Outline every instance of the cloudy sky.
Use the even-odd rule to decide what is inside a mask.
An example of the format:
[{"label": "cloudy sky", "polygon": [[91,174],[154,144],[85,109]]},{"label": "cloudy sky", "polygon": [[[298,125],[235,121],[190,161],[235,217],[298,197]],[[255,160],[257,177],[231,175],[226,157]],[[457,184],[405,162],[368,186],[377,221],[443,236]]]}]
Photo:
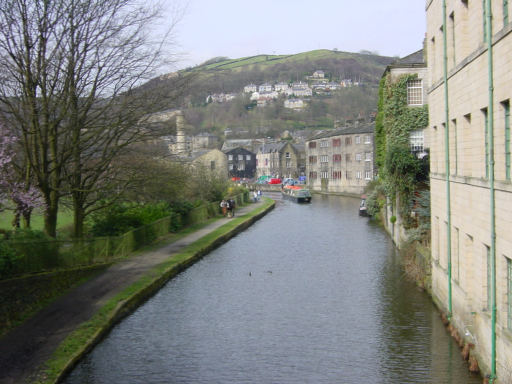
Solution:
[{"label": "cloudy sky", "polygon": [[261,54],[292,54],[317,49],[331,49],[336,48],[341,51],[356,52],[363,50],[375,51],[382,55],[402,57],[421,48],[425,32],[425,0],[257,0],[253,1],[241,0],[178,0],[186,9],[175,31],[175,38],[182,58],[176,67],[180,68],[198,64],[213,57],[220,56],[236,58]]}]

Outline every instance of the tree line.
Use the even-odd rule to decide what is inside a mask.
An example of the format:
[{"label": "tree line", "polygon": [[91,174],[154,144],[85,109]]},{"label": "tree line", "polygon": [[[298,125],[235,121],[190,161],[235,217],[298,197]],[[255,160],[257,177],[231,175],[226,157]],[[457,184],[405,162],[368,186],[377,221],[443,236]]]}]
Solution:
[{"label": "tree line", "polygon": [[146,122],[151,113],[173,104],[180,86],[153,88],[149,93],[138,86],[155,75],[155,70],[163,64],[162,59],[168,57],[168,40],[174,24],[161,36],[152,35],[151,28],[162,17],[162,7],[144,4],[134,0],[60,0],[44,1],[22,0],[3,0],[0,5],[0,118],[1,127],[0,150],[0,170],[2,174],[0,205],[10,198],[29,225],[31,211],[39,205],[44,211],[44,230],[49,235],[55,237],[59,204],[64,196],[71,203],[74,217],[74,234],[79,237],[83,235],[84,220],[90,214],[118,196],[133,184],[137,168],[128,166],[141,144],[150,142],[162,133]]}]

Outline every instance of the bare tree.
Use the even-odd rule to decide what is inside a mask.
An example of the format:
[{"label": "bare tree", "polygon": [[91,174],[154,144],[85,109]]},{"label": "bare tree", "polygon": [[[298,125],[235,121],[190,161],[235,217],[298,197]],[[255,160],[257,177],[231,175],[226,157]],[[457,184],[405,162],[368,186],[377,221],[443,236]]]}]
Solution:
[{"label": "bare tree", "polygon": [[[4,118],[17,128],[29,163],[46,202],[45,231],[55,237],[59,198],[68,194],[72,197],[76,237],[82,235],[84,218],[95,206],[98,200],[121,189],[116,178],[114,159],[129,149],[131,144],[152,138],[159,133],[147,128],[144,116],[168,106],[176,95],[176,89],[151,89],[138,87],[144,81],[154,76],[157,69],[172,55],[166,52],[174,23],[159,39],[150,31],[163,13],[159,5],[150,5],[134,0],[1,0],[0,5],[0,98]],[[176,14],[173,23],[180,18]]]}]

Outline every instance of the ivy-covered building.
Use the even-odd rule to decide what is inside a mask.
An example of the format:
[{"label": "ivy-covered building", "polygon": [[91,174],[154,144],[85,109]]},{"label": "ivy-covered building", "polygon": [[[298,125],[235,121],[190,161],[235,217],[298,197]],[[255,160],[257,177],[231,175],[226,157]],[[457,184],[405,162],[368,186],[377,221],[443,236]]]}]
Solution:
[{"label": "ivy-covered building", "polygon": [[428,157],[430,145],[430,136],[428,126],[427,86],[428,76],[427,65],[423,50],[419,50],[395,62],[387,67],[381,79],[379,92],[378,111],[375,124],[376,158],[376,164],[382,191],[386,194],[386,199],[383,222],[399,248],[407,238],[405,228],[418,224],[415,220],[411,220],[411,207],[420,182],[428,177]]}]

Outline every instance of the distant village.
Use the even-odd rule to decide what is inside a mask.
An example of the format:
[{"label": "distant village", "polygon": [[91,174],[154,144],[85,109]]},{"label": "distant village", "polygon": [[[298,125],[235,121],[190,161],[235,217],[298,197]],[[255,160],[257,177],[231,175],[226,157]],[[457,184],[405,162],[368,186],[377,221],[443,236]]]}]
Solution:
[{"label": "distant village", "polygon": [[[316,70],[313,75],[307,77],[307,82],[300,81],[291,83],[280,82],[275,84],[265,83],[260,85],[252,84],[246,85],[243,90],[243,94],[250,94],[250,101],[255,102],[258,107],[263,107],[276,100],[285,96],[284,107],[292,110],[299,111],[303,109],[307,103],[306,99],[316,95],[329,95],[333,92],[344,88],[357,87],[361,85],[361,80],[344,79],[337,81],[329,81],[324,71],[320,70]],[[206,101],[208,103],[214,102],[219,103],[229,102],[237,97],[238,93],[215,93],[207,96]]]},{"label": "distant village", "polygon": [[[346,121],[344,126],[336,129],[322,130],[305,129],[292,132],[284,131],[279,138],[266,137],[249,139],[229,138],[228,134],[223,142],[218,136],[204,132],[194,136],[187,135],[185,131],[186,124],[181,111],[168,111],[154,116],[153,120],[162,122],[176,119],[177,136],[167,136],[164,141],[173,161],[194,167],[203,167],[222,176],[237,180],[242,179],[252,180],[261,177],[289,178],[307,180],[312,183],[321,181],[326,163],[335,161],[338,185],[337,190],[358,194],[362,192],[367,183],[375,177],[374,154],[374,115]],[[318,151],[324,147],[332,152]],[[343,158],[338,151],[343,148]]]}]

